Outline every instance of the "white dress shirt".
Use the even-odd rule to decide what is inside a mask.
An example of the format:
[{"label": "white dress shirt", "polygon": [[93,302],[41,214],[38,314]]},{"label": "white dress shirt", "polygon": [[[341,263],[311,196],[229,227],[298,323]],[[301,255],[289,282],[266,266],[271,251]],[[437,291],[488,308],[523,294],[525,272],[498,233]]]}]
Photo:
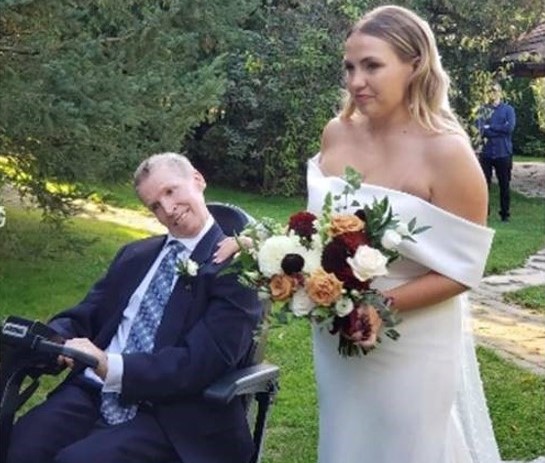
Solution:
[{"label": "white dress shirt", "polygon": [[[123,371],[123,358],[121,354],[125,347],[130,330],[140,306],[143,297],[157,269],[166,253],[168,252],[167,247],[170,242],[176,240],[186,247],[178,256],[178,259],[183,261],[187,260],[205,234],[210,230],[214,223],[214,220],[210,214],[208,219],[200,233],[196,236],[191,238],[177,238],[169,234],[162,249],[139,285],[130,298],[127,306],[123,312],[123,316],[116,333],[113,337],[109,345],[105,350],[108,358],[108,367],[106,376],[104,382],[91,368],[87,368],[84,373],[86,377],[102,385],[102,392],[121,392]],[[172,289],[176,283],[179,276],[176,272],[172,284]]]}]

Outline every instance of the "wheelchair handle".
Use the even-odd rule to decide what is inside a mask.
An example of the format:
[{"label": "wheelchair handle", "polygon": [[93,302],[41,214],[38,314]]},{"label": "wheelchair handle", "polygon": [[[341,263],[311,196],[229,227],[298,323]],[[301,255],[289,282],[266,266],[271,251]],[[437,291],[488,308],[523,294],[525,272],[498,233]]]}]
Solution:
[{"label": "wheelchair handle", "polygon": [[65,356],[73,359],[85,366],[94,369],[98,366],[98,360],[94,357],[88,354],[72,348],[64,346],[65,345],[53,342],[41,338],[36,341],[35,350],[39,352]]},{"label": "wheelchair handle", "polygon": [[11,316],[4,322],[1,332],[1,342],[16,347],[14,348],[32,350],[37,352],[56,355],[62,355],[73,359],[85,366],[95,369],[98,365],[98,361],[95,357],[75,349],[67,347],[61,343],[52,341],[48,339],[55,335],[60,338],[57,333],[49,327],[38,322],[34,322],[18,317]]}]

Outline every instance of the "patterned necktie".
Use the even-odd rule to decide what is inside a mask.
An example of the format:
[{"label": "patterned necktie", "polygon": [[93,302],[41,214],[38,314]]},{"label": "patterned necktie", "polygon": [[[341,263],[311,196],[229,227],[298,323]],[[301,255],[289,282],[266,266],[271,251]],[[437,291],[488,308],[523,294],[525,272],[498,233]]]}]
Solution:
[{"label": "patterned necktie", "polygon": [[[154,346],[156,333],[162,318],[164,309],[169,298],[176,269],[177,256],[186,249],[184,245],[177,241],[173,241],[168,244],[169,248],[153,276],[143,297],[138,311],[131,327],[123,353],[146,352],[152,352]],[[101,413],[105,421],[110,425],[119,424],[134,418],[138,409],[137,405],[122,406],[119,402],[119,392],[102,392]]]}]

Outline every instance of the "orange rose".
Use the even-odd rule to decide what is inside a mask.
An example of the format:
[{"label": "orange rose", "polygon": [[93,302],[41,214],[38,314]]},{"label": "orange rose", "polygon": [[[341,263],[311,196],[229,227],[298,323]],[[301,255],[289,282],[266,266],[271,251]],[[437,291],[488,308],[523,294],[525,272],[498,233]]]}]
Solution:
[{"label": "orange rose", "polygon": [[313,300],[317,305],[329,306],[338,300],[342,293],[343,285],[341,281],[332,273],[327,273],[321,268],[314,270],[306,282],[305,288],[311,300]]},{"label": "orange rose", "polygon": [[269,287],[271,292],[271,296],[272,300],[277,301],[281,301],[285,300],[291,296],[295,292],[296,286],[296,281],[294,278],[284,274],[274,274],[269,283]]},{"label": "orange rose", "polygon": [[341,234],[348,232],[358,232],[363,230],[365,226],[364,222],[361,219],[354,215],[348,214],[338,214],[332,216],[329,232],[330,236],[334,237]]}]

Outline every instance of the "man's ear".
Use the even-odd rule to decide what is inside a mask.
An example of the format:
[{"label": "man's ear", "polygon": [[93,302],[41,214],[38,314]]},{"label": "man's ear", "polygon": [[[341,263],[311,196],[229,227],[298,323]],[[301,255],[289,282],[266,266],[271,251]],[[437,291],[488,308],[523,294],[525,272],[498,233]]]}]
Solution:
[{"label": "man's ear", "polygon": [[204,192],[206,188],[206,182],[203,176],[198,170],[194,170],[193,174],[193,178],[196,184],[202,192]]}]

